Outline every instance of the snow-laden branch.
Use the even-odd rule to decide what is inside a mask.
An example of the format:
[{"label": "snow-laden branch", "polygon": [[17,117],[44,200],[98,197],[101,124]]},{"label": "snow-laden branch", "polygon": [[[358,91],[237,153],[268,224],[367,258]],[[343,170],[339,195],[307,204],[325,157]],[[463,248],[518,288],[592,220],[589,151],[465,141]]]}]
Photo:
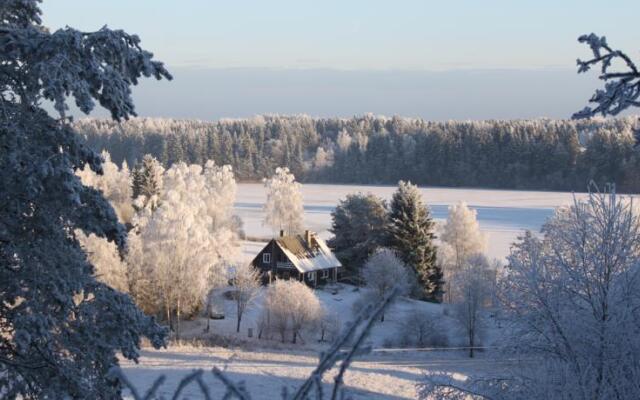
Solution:
[{"label": "snow-laden branch", "polygon": [[585,73],[595,66],[600,65],[600,74],[599,78],[605,82],[604,89],[598,89],[588,102],[595,103],[594,107],[586,107],[573,115],[573,119],[589,118],[600,114],[604,116],[610,115],[614,116],[630,107],[640,107],[640,72],[629,56],[620,50],[614,50],[608,44],[605,38],[592,33],[588,35],[583,35],[578,38],[578,42],[585,43],[591,48],[592,58],[585,60],[577,59],[578,73]]}]

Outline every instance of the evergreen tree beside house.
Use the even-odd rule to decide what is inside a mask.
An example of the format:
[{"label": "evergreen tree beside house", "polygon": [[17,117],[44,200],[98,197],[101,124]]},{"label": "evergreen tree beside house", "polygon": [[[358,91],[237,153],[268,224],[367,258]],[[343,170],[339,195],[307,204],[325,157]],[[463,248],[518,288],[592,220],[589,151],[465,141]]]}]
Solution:
[{"label": "evergreen tree beside house", "polygon": [[417,187],[409,182],[400,181],[397,190],[394,194],[390,204],[387,237],[389,247],[395,250],[405,263],[413,269],[420,287],[421,297],[428,301],[441,302],[443,293],[443,274],[436,262],[436,248],[434,244],[435,237],[434,230],[434,222],[430,214],[429,208],[424,204]]}]

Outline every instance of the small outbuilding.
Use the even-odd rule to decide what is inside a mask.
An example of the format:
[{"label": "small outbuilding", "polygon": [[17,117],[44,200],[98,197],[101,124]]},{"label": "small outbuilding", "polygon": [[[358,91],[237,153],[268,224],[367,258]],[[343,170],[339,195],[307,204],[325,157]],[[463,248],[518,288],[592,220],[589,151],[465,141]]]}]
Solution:
[{"label": "small outbuilding", "polygon": [[312,287],[323,284],[337,282],[342,265],[323,240],[314,233],[307,230],[304,234],[286,235],[281,231],[279,237],[272,239],[257,255],[250,264],[262,272],[263,283],[267,284],[276,279],[293,279],[303,282]]}]

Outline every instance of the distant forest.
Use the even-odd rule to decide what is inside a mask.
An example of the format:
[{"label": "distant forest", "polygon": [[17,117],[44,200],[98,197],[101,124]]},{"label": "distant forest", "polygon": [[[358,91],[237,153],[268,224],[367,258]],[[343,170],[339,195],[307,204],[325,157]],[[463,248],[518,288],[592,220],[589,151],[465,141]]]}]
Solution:
[{"label": "distant forest", "polygon": [[75,122],[76,128],[94,150],[109,150],[113,162],[134,165],[147,153],[152,154],[166,166],[178,161],[200,164],[211,158],[218,164],[231,164],[238,179],[248,181],[270,176],[278,166],[286,166],[303,182],[378,184],[393,184],[402,179],[421,185],[584,191],[591,180],[599,184],[614,182],[620,192],[640,192],[640,156],[634,148],[633,130],[637,123],[636,118],[629,117],[605,120],[507,120],[431,122],[420,119],[365,115],[351,118],[314,118],[306,116],[259,116],[253,118],[212,122],[185,120],[139,118],[120,124],[109,120],[86,119]]}]

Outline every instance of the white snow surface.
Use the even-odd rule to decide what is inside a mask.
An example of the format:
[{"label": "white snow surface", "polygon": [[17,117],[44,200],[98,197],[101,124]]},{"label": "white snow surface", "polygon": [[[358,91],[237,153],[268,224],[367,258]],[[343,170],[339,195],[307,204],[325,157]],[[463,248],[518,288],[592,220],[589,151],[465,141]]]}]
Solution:
[{"label": "white snow surface", "polygon": [[[166,398],[175,390],[181,378],[196,369],[202,369],[213,398],[220,398],[224,391],[222,386],[209,372],[214,365],[224,370],[234,382],[244,381],[253,399],[279,399],[284,385],[291,391],[297,388],[316,366],[319,354],[328,344],[317,342],[317,332],[304,332],[301,344],[281,343],[279,339],[268,340],[256,338],[256,323],[262,309],[262,293],[253,307],[249,308],[244,316],[240,333],[235,332],[235,303],[230,300],[223,301],[226,319],[210,321],[212,333],[242,340],[242,345],[229,348],[186,345],[175,345],[163,350],[143,349],[138,365],[123,360],[123,371],[140,392],[145,392],[160,375],[165,375],[167,379],[158,393]],[[353,399],[412,399],[417,397],[416,384],[424,380],[426,371],[444,371],[468,374],[510,366],[509,361],[500,360],[490,351],[477,354],[477,358],[470,360],[464,351],[429,348],[404,350],[397,348],[396,342],[402,333],[404,323],[415,309],[443,322],[441,326],[449,335],[449,347],[464,345],[453,321],[445,314],[443,305],[400,298],[385,311],[385,322],[376,322],[365,345],[370,345],[374,350],[370,355],[358,356],[345,376],[345,385]],[[357,289],[350,285],[337,284],[337,291],[317,289],[316,294],[325,309],[337,315],[343,328],[355,315],[354,303],[367,295],[367,289]],[[201,318],[194,321],[183,321],[183,337],[187,340],[191,338],[205,338],[206,319]],[[196,385],[192,384],[182,393],[188,398],[202,398]],[[336,367],[323,377],[325,392],[331,389]],[[492,346],[491,337],[496,337],[495,332],[488,332],[484,345]],[[253,338],[248,338],[248,328],[253,329]]]},{"label": "white snow surface", "polygon": [[[447,218],[448,206],[464,201],[476,211],[481,230],[488,235],[488,255],[493,258],[503,259],[508,255],[511,244],[526,230],[538,231],[557,206],[573,204],[574,194],[567,192],[553,192],[428,187],[421,187],[420,191],[426,203],[430,206],[433,217],[440,224]],[[343,185],[303,184],[301,188],[304,205],[304,228],[317,232],[319,236],[326,239],[330,238],[331,213],[340,200],[353,193],[373,193],[389,201],[396,187],[391,186]],[[244,183],[238,185],[236,202],[234,212],[243,219],[246,234],[253,238],[269,238],[275,236],[270,228],[263,225],[264,215],[262,209],[266,199],[266,191],[261,183]],[[246,258],[256,254],[259,250],[254,252],[256,244],[246,243],[243,251]],[[586,193],[577,193],[575,196],[580,199],[585,197]]]}]

